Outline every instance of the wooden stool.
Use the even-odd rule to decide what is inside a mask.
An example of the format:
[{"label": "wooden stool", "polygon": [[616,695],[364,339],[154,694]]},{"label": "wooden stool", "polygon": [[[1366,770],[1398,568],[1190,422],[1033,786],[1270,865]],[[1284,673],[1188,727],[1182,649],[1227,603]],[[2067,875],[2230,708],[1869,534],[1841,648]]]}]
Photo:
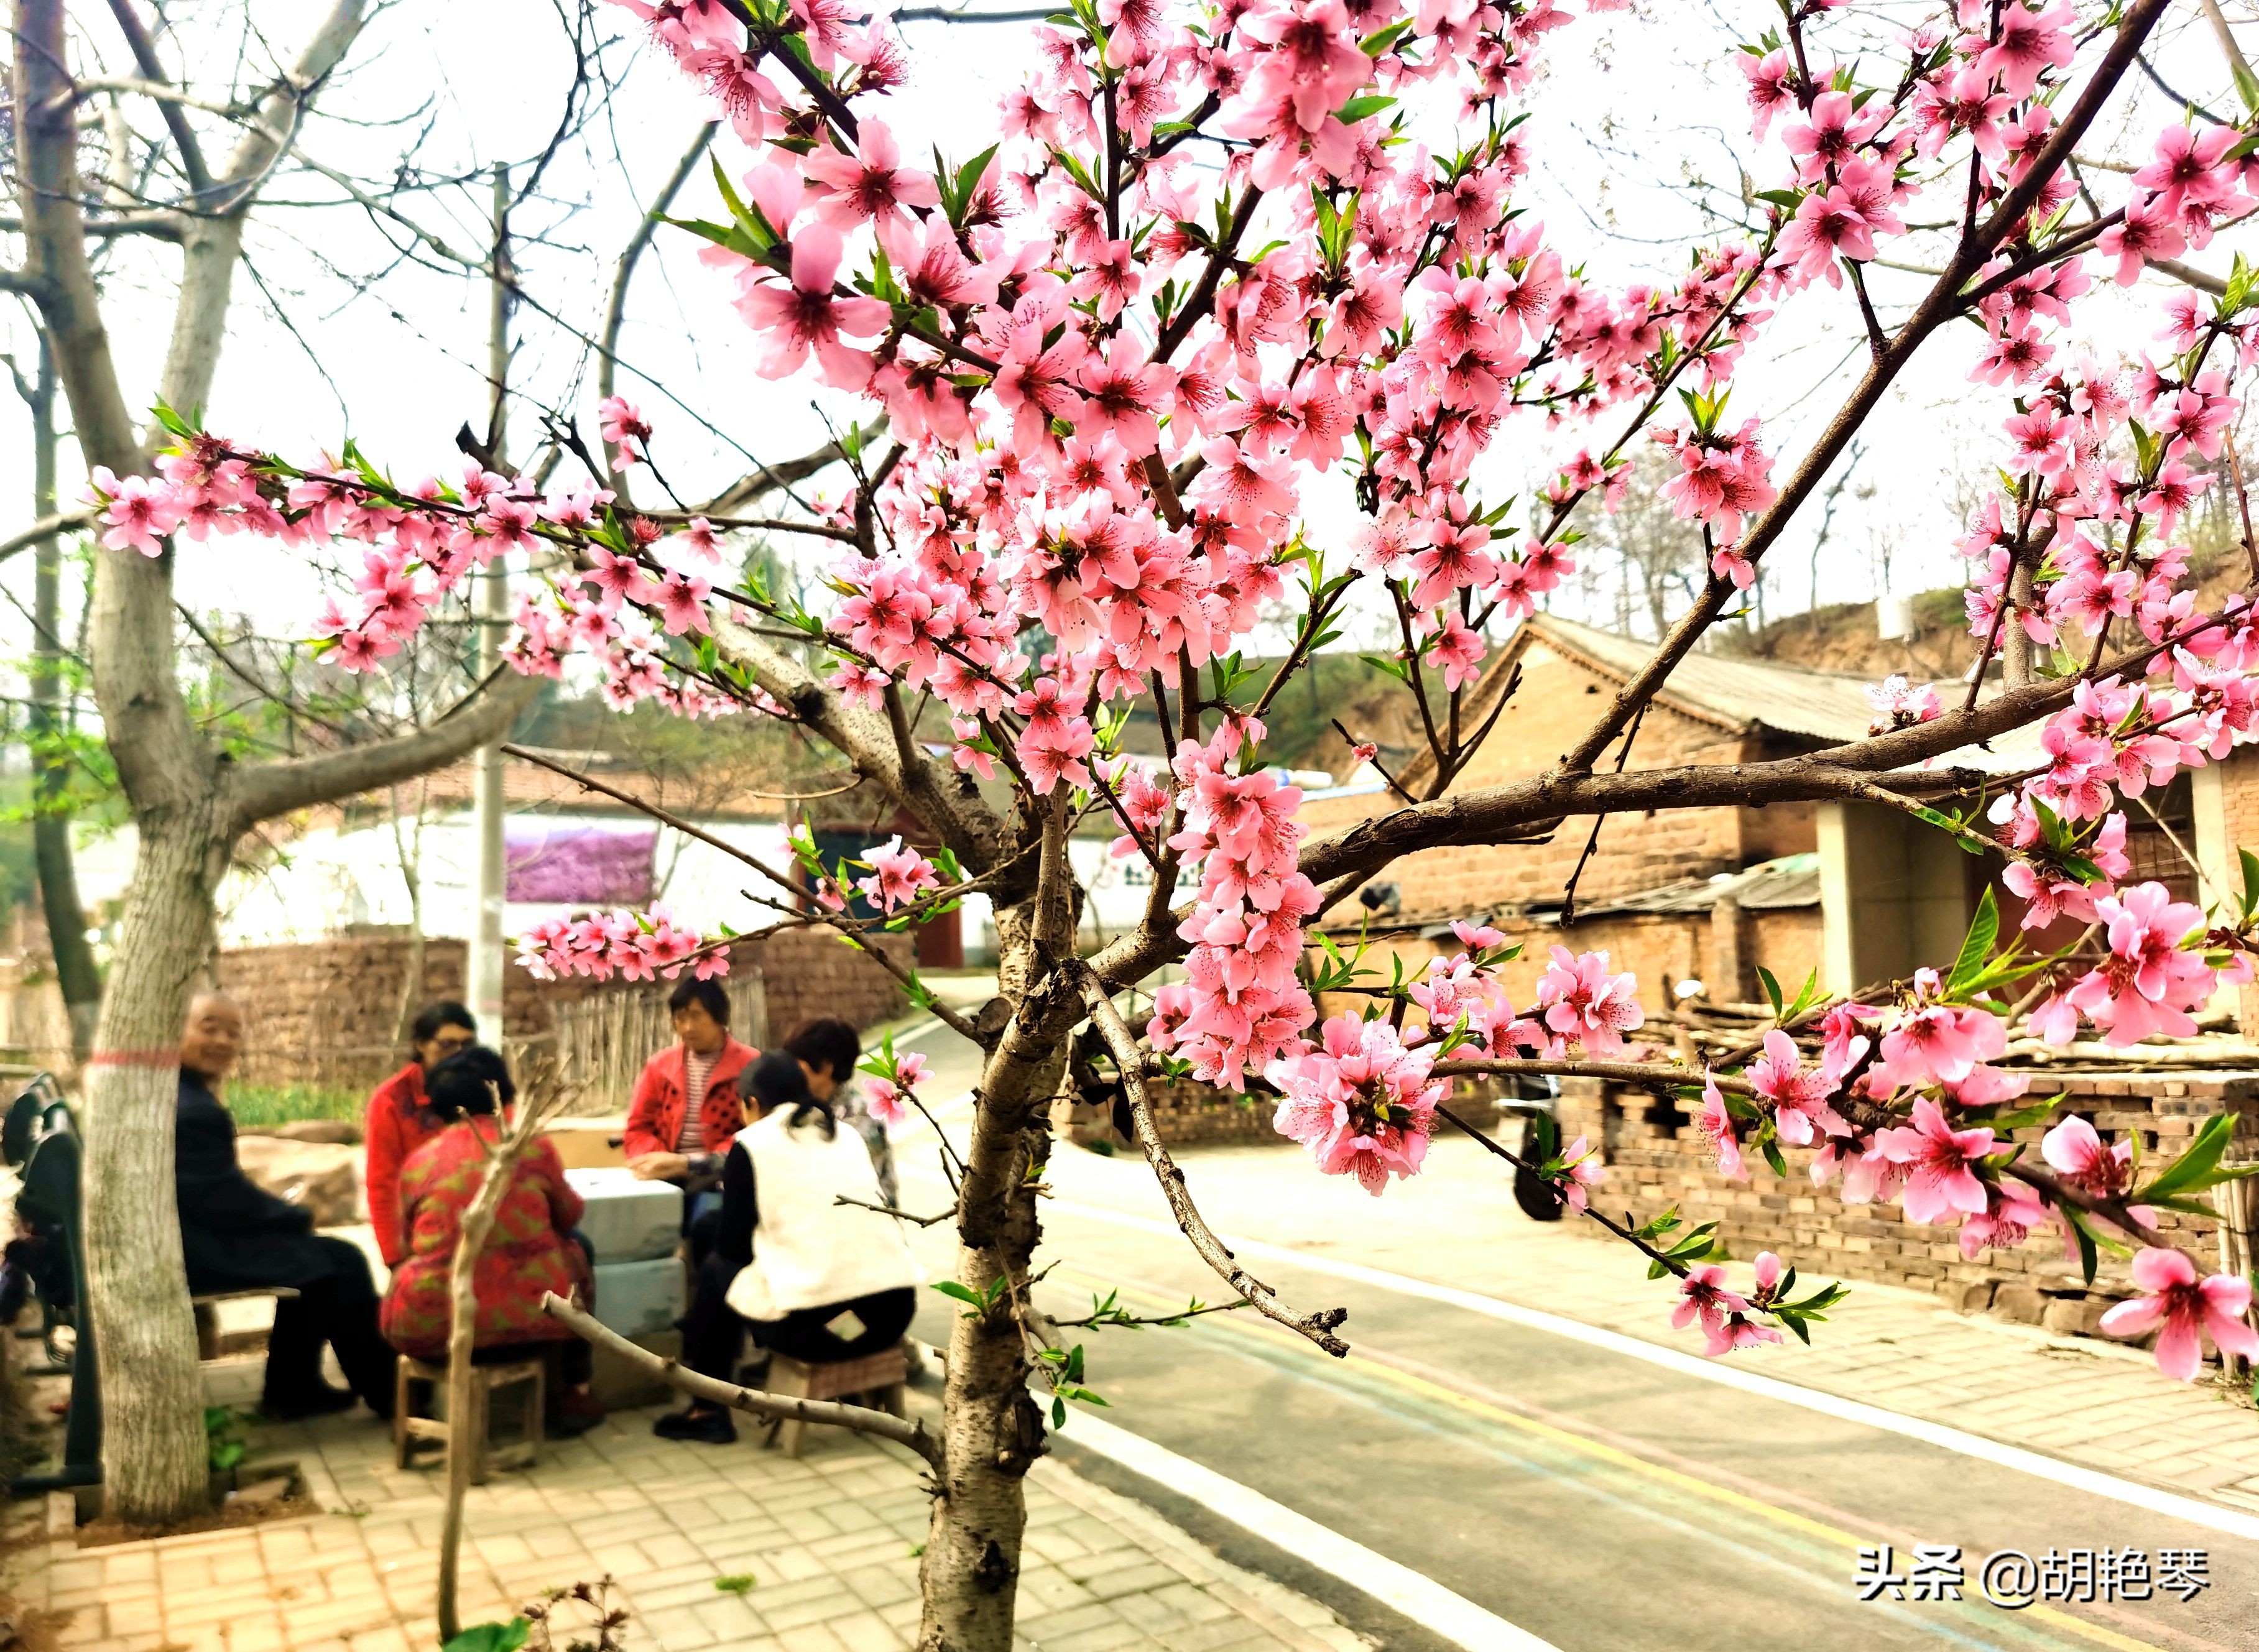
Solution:
[{"label": "wooden stool", "polygon": [[[905,1414],[903,1387],[908,1378],[908,1362],[900,1346],[855,1360],[812,1365],[776,1353],[771,1356],[764,1390],[774,1395],[824,1401],[859,1396],[874,1407],[899,1417]],[[772,1419],[763,1444],[773,1448],[781,1437],[787,1456],[796,1460],[800,1455],[806,1424],[797,1419]]]},{"label": "wooden stool", "polygon": [[[465,1421],[474,1448],[469,1477],[471,1485],[485,1485],[492,1470],[531,1466],[537,1461],[545,1426],[545,1363],[538,1358],[520,1362],[473,1366],[470,1399],[472,1416]],[[396,1467],[414,1467],[416,1454],[437,1445],[444,1450],[457,1419],[440,1419],[435,1415],[447,1386],[447,1369],[402,1355],[396,1371],[396,1406],[393,1425]],[[516,1392],[514,1432],[498,1440],[492,1434],[496,1392]]]}]

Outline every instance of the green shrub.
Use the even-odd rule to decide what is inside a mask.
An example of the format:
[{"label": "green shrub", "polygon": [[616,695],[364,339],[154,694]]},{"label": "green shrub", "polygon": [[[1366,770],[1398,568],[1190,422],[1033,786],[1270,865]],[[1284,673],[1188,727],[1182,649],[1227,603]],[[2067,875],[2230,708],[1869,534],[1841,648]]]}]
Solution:
[{"label": "green shrub", "polygon": [[268,1086],[230,1085],[224,1091],[224,1101],[239,1129],[265,1129],[289,1122],[312,1120],[360,1122],[366,1110],[368,1098],[363,1092],[305,1085]]}]

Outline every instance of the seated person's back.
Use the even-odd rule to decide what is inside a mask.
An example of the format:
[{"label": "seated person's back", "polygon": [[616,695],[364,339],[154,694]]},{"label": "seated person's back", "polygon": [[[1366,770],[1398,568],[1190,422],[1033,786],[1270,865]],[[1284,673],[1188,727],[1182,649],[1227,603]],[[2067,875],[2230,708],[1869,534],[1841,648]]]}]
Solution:
[{"label": "seated person's back", "polygon": [[[885,1209],[867,1148],[811,1091],[798,1062],[781,1053],[761,1057],[744,1075],[747,1097],[759,1119],[738,1133],[722,1166],[722,1211],[712,1249],[701,1263],[696,1292],[685,1322],[685,1362],[704,1375],[728,1380],[749,1328],[761,1349],[811,1364],[855,1360],[897,1344],[915,1317],[917,1286],[924,1278],[894,1217]],[[695,1400],[686,1411],[662,1415],[653,1428],[663,1437],[719,1444],[737,1437],[726,1410]]]},{"label": "seated person's back", "polygon": [[[445,1357],[452,1320],[452,1274],[465,1219],[484,1180],[487,1151],[501,1130],[500,1110],[515,1094],[499,1055],[475,1045],[438,1063],[425,1078],[428,1104],[448,1122],[439,1133],[410,1155],[401,1171],[401,1207],[407,1255],[395,1272],[381,1310],[383,1335],[399,1350],[424,1360]],[[545,1138],[532,1143],[517,1163],[474,1271],[477,1306],[474,1345],[481,1350],[567,1342],[572,1334],[540,1308],[545,1293],[589,1295],[589,1270],[585,1254],[571,1235],[583,1213],[583,1202],[567,1183],[555,1147]]]}]

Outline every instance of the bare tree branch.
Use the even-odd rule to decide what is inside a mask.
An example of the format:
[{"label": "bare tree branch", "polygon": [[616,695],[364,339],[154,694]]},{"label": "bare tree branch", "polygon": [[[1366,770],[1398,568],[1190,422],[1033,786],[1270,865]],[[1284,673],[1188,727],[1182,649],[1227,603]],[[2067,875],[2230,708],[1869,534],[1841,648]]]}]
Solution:
[{"label": "bare tree branch", "polygon": [[1347,1309],[1333,1308],[1306,1315],[1286,1306],[1271,1287],[1245,1271],[1208,1225],[1193,1202],[1181,1171],[1158,1136],[1143,1075],[1143,1058],[1134,1035],[1120,1015],[1102,983],[1085,967],[1075,964],[1084,1004],[1115,1061],[1127,1095],[1135,1136],[1154,1172],[1178,1224],[1194,1250],[1233,1292],[1268,1318],[1301,1335],[1328,1353],[1345,1357],[1350,1348],[1334,1331],[1347,1316]]},{"label": "bare tree branch", "polygon": [[[771,492],[786,489],[844,459],[845,438],[825,444],[804,455],[773,465],[763,465],[700,507],[696,513],[716,518],[739,515]],[[884,434],[888,427],[888,415],[882,409],[870,424],[852,426],[853,439],[866,445]],[[759,522],[742,525],[760,526]]]},{"label": "bare tree branch", "polygon": [[511,673],[474,693],[474,699],[427,728],[392,738],[302,758],[274,761],[246,768],[235,779],[231,801],[241,830],[258,822],[317,803],[379,789],[445,764],[502,736],[537,694],[540,680]]},{"label": "bare tree branch", "polygon": [[[600,337],[595,384],[600,399],[610,399],[616,393],[616,351],[624,319],[630,286],[638,264],[676,196],[711,143],[720,121],[708,120],[700,126],[616,259]],[[626,501],[627,480],[614,469],[608,478],[608,484]]]},{"label": "bare tree branch", "polygon": [[84,527],[93,520],[94,513],[89,509],[82,508],[40,517],[25,528],[0,539],[0,562],[4,562],[25,550],[32,548],[59,533]]},{"label": "bare tree branch", "polygon": [[674,1360],[652,1352],[615,1334],[593,1317],[552,1293],[544,1296],[543,1310],[586,1341],[624,1360],[697,1400],[744,1411],[756,1416],[840,1427],[907,1447],[937,1469],[943,1464],[942,1445],[923,1424],[865,1407],[775,1395],[744,1388],[693,1371]]},{"label": "bare tree branch", "polygon": [[183,179],[192,199],[201,203],[213,186],[197,137],[183,113],[182,99],[174,92],[153,42],[131,0],[110,0],[110,8],[142,76],[153,86],[149,95],[158,96],[160,114],[172,138],[181,163]]}]

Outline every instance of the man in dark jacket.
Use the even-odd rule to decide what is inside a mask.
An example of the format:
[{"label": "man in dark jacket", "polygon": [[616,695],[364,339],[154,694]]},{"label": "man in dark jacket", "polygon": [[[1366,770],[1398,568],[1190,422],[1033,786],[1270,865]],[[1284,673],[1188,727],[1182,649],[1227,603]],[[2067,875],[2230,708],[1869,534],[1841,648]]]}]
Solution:
[{"label": "man in dark jacket", "polygon": [[[206,993],[191,1000],[181,1044],[175,1175],[188,1281],[191,1294],[208,1295],[281,1286],[296,1288],[298,1296],[277,1300],[260,1409],[270,1416],[290,1421],[347,1409],[357,1393],[381,1418],[391,1416],[394,1355],[378,1330],[378,1300],[365,1256],[348,1241],[315,1235],[310,1212],[263,1191],[244,1173],[237,1158],[235,1124],[215,1092],[241,1050],[242,1019],[239,1008],[224,994]],[[333,1347],[351,1391],[331,1389],[320,1374],[324,1343]]]}]

